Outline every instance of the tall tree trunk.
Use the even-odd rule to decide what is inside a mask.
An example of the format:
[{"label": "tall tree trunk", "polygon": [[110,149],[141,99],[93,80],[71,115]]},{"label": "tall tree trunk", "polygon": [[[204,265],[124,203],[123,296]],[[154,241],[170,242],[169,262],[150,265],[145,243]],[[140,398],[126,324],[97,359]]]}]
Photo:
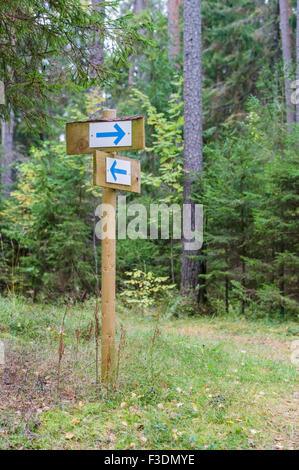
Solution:
[{"label": "tall tree trunk", "polygon": [[135,13],[138,14],[145,8],[145,0],[135,0],[134,9]]},{"label": "tall tree trunk", "polygon": [[[192,229],[194,229],[194,222],[195,204],[192,198],[194,193],[195,183],[202,171],[202,59],[201,22],[201,0],[185,0],[184,3],[184,179],[183,198],[184,204],[191,204],[192,220]],[[189,242],[183,237],[181,279],[181,292],[183,296],[194,292],[198,285],[199,263],[197,257],[200,250],[188,250],[186,244]]]},{"label": "tall tree trunk", "polygon": [[[93,67],[97,67],[103,65],[104,61],[103,53],[104,51],[104,44],[103,39],[99,37],[99,31],[95,31],[95,35],[91,49],[91,51],[90,56]],[[94,10],[98,10],[100,12],[104,12],[104,7],[100,5],[102,4],[104,0],[92,0],[92,7]],[[91,70],[91,76],[93,77],[97,76],[94,70]]]},{"label": "tall tree trunk", "polygon": [[[297,0],[297,18],[296,37],[296,81],[297,81],[296,85],[296,89],[298,89],[299,87],[299,0]],[[299,101],[296,94],[297,101],[296,106],[296,121],[298,125],[299,123]]]},{"label": "tall tree trunk", "polygon": [[[90,69],[90,74],[91,78],[95,78],[97,74],[96,70],[100,67],[104,65],[104,41],[100,36],[100,32],[97,30],[94,31],[94,36],[90,51],[90,60],[91,64]],[[93,118],[100,117],[102,113],[102,90],[100,86],[95,86],[90,88],[88,94],[89,94],[90,108],[88,111],[89,118]],[[104,0],[92,0],[92,8],[100,12],[104,12],[104,7],[100,4],[102,4]]]},{"label": "tall tree trunk", "polygon": [[[131,64],[130,65],[128,77],[128,82],[129,86],[133,86],[134,84],[134,76],[136,64],[136,57],[137,56],[133,55],[130,60]],[[138,15],[146,8],[145,1],[146,0],[135,0],[134,5],[134,12],[137,16]]]},{"label": "tall tree trunk", "polygon": [[180,6],[183,2],[183,0],[168,0],[168,30],[169,42],[168,51],[169,61],[174,62],[178,67],[178,57],[180,53]]},{"label": "tall tree trunk", "polygon": [[[2,192],[4,196],[8,196],[12,188],[13,178],[13,169],[12,167],[15,160],[14,143],[14,138],[15,118],[13,110],[11,108],[9,115],[8,121],[1,121],[1,136],[2,152],[3,152],[1,160],[1,178]],[[12,31],[12,48],[15,49],[16,41],[14,31]],[[8,66],[8,72],[10,73],[12,82],[14,82],[14,78],[15,79],[13,70]]]},{"label": "tall tree trunk", "polygon": [[291,96],[292,92],[290,76],[291,69],[292,63],[291,40],[291,36],[289,22],[289,7],[288,0],[279,0],[280,12],[280,25],[281,33],[282,47],[284,70],[285,91],[286,113],[286,119],[289,132],[292,128],[292,125],[295,121],[295,115],[293,106],[291,102]]},{"label": "tall tree trunk", "polygon": [[13,134],[14,130],[14,114],[11,110],[9,121],[2,121],[1,126],[1,138],[2,148],[1,177],[2,191],[5,196],[9,195],[11,188],[13,180],[12,175],[12,167],[14,160],[15,155],[14,148]]},{"label": "tall tree trunk", "polygon": [[[93,43],[91,46],[90,56],[91,66],[90,74],[92,78],[96,78],[96,72],[94,67],[103,66],[104,64],[104,44],[103,40],[99,35],[99,31],[95,30],[94,33]],[[89,97],[92,104],[89,110],[88,109],[89,118],[98,118],[102,116],[102,91],[100,86],[93,86],[88,91]],[[95,289],[96,298],[98,298],[100,289],[99,286],[98,258],[97,247],[97,239],[95,231],[96,226],[94,221],[93,234],[93,244],[95,268],[95,274],[96,282]],[[104,7],[101,5],[104,0],[92,0],[92,8],[100,12],[104,12]],[[91,218],[95,221],[95,208],[98,202],[94,199],[94,210]],[[97,323],[98,319],[97,314],[97,310],[96,308],[95,315],[96,324],[95,327],[97,330]],[[96,350],[96,363],[98,360],[98,354]],[[96,334],[96,344],[98,340]]]}]

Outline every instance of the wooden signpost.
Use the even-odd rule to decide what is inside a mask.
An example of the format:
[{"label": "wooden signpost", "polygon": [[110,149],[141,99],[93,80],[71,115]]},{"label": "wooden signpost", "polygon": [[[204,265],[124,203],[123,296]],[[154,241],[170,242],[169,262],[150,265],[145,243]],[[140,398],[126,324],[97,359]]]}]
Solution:
[{"label": "wooden signpost", "polygon": [[101,345],[101,375],[103,384],[109,384],[113,379],[115,360],[115,278],[116,262],[115,258],[116,246],[116,190],[140,193],[140,161],[119,156],[115,154],[116,149],[121,151],[126,150],[139,150],[145,148],[144,117],[140,115],[122,118],[116,118],[116,110],[103,110],[102,119],[68,123],[66,127],[66,136],[67,154],[86,154],[93,153],[94,175],[94,185],[103,186],[102,200],[103,212],[102,217],[106,221],[102,226],[102,286],[101,290],[102,300]]}]

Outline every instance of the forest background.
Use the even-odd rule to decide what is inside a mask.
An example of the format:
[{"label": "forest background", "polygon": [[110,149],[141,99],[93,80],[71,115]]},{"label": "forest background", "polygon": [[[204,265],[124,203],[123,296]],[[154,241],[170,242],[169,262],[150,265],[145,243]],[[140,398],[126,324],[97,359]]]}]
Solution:
[{"label": "forest background", "polygon": [[[112,2],[67,0],[63,2],[31,0],[5,2],[1,0],[0,80],[4,83],[5,103],[0,105],[2,120],[0,226],[0,291],[4,294],[15,294],[49,302],[61,297],[79,300],[94,296],[99,279],[101,247],[94,234],[96,206],[100,203],[101,189],[92,186],[92,156],[66,156],[64,127],[66,122],[99,117],[104,108],[117,109],[118,116],[144,114],[146,118],[146,150],[138,153],[127,152],[125,156],[142,159],[142,192],[140,197],[129,196],[127,202],[134,201],[144,205],[181,203],[186,199],[184,169],[190,157],[190,118],[199,116],[198,137],[199,141],[196,177],[190,199],[204,206],[204,245],[191,259],[186,255],[179,240],[117,240],[117,291],[127,302],[149,307],[153,301],[165,302],[172,313],[223,313],[231,311],[254,317],[296,318],[298,314],[298,194],[299,102],[298,98],[299,78],[299,51],[298,2],[285,0],[202,0],[201,11],[194,11],[203,24],[191,20],[194,1],[124,0]],[[187,55],[192,55],[193,65],[201,75],[188,74]],[[197,92],[198,102],[188,95],[186,87]],[[199,42],[193,45],[186,41],[190,37]]]}]

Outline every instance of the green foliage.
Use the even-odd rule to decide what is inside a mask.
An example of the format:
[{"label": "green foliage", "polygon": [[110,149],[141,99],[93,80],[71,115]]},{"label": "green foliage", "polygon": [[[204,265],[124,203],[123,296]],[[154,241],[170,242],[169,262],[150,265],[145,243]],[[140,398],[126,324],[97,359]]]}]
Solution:
[{"label": "green foliage", "polygon": [[270,76],[269,83],[264,83],[263,95],[267,92],[266,88],[270,85],[273,77],[273,72],[280,56],[280,41],[277,15],[278,11],[276,2],[265,2],[261,0],[233,0],[227,3],[220,0],[202,1],[203,31],[203,68],[204,72],[203,93],[204,104],[203,108],[207,128],[213,127],[231,116],[243,120],[247,100],[252,94],[256,95],[258,79],[264,65]]},{"label": "green foliage", "polygon": [[[0,78],[5,85],[7,107],[0,107],[1,115],[8,117],[10,107],[22,115],[28,125],[36,124],[45,126],[48,116],[49,100],[60,93],[71,83],[89,85],[106,83],[118,74],[112,72],[111,67],[94,62],[90,54],[91,44],[97,33],[102,41],[106,40],[110,42],[111,62],[125,67],[128,55],[133,52],[133,45],[139,42],[145,44],[144,36],[138,32],[139,22],[132,23],[132,15],[115,16],[118,1],[105,2],[105,9],[99,10],[84,7],[79,0],[52,1],[34,0],[13,0],[9,2],[1,0],[0,5],[1,12],[0,25],[1,46]],[[141,25],[145,30],[149,24],[142,20]]]},{"label": "green foliage", "polygon": [[71,291],[79,293],[82,288],[90,288],[94,283],[92,248],[92,213],[93,209],[90,194],[94,190],[89,183],[91,174],[90,159],[80,157],[66,156],[64,152],[64,145],[52,145],[46,142],[43,149],[33,149],[31,159],[20,166],[20,182],[17,188],[6,202],[2,214],[2,233],[17,246],[18,256],[13,259],[2,260],[2,264],[13,263],[13,279],[9,280],[1,273],[1,281],[7,283],[10,290],[15,283],[20,290],[35,289],[42,284],[49,290],[49,295],[57,290],[61,292]]},{"label": "green foliage", "polygon": [[[94,211],[100,192],[91,185],[90,158],[80,156],[66,156],[61,142],[62,126],[66,120],[82,120],[99,113],[104,106],[117,109],[119,115],[146,113],[146,148],[144,152],[127,152],[127,156],[138,157],[142,165],[142,192],[138,199],[148,210],[151,203],[181,204],[183,192],[183,161],[184,137],[182,64],[175,66],[168,61],[167,17],[160,2],[147,1],[147,8],[137,16],[132,15],[133,1],[106,3],[105,12],[88,13],[86,2],[48,2],[27,0],[18,5],[14,26],[10,12],[17,2],[4,3],[0,29],[3,33],[3,59],[0,66],[6,84],[8,101],[17,111],[15,142],[21,154],[16,186],[9,199],[3,203],[0,226],[0,290],[52,297],[67,292],[77,295],[83,289],[90,293],[94,291],[95,263],[99,254],[93,239]],[[281,69],[277,4],[260,0],[223,2],[203,0],[203,110],[204,170],[195,199],[204,205],[204,245],[199,260],[205,263],[200,282],[201,287],[207,288],[207,302],[198,310],[190,300],[173,296],[167,306],[169,317],[197,312],[234,313],[282,318],[291,314],[296,319],[298,312],[298,211],[298,172],[297,168],[298,130],[287,134],[282,118],[283,77]],[[117,288],[122,292],[124,272],[141,272],[139,282],[147,282],[147,273],[152,273],[153,279],[168,278],[162,285],[179,285],[181,242],[174,240],[126,240],[117,241]],[[106,41],[105,66],[99,66],[97,79],[91,80],[86,52],[93,40],[96,28]],[[46,112],[57,119],[48,129],[42,128],[40,138],[29,133],[21,113],[34,119]],[[15,32],[16,48],[7,48],[8,34],[3,27],[5,20]],[[48,103],[54,92],[59,92],[59,101]],[[148,305],[149,293],[144,293],[142,302]],[[290,23],[295,33],[295,17],[293,13]],[[49,20],[44,26],[40,20],[43,16]],[[137,197],[129,194],[128,203]],[[12,73],[19,81],[14,84]],[[32,87],[26,85],[30,78]],[[27,23],[22,20],[28,15]]]},{"label": "green foliage", "polygon": [[124,273],[130,278],[124,281],[125,288],[121,294],[126,304],[135,304],[142,308],[147,308],[154,305],[155,301],[175,287],[174,285],[165,284],[168,280],[168,276],[157,277],[151,272],[144,272],[140,270],[134,270],[136,271]]},{"label": "green foliage", "polygon": [[159,165],[155,174],[144,174],[144,183],[155,188],[161,188],[161,202],[165,202],[169,203],[180,202],[182,197],[182,191],[183,161],[182,157],[183,147],[183,118],[182,114],[183,110],[182,93],[182,80],[178,79],[174,84],[178,91],[172,95],[169,101],[169,107],[167,113],[159,112],[152,104],[147,96],[137,89],[133,90],[133,101],[137,102],[146,111],[147,117],[147,123],[151,137],[152,142],[151,147],[147,147],[146,151],[151,155],[157,156]]},{"label": "green foliage", "polygon": [[229,302],[239,299],[243,311],[248,307],[250,311],[258,310],[273,315],[281,313],[298,314],[298,306],[295,287],[298,282],[298,224],[297,210],[298,204],[297,133],[288,136],[277,117],[281,115],[279,106],[275,101],[263,107],[257,99],[251,99],[249,103],[249,111],[245,123],[227,124],[224,129],[223,140],[219,143],[209,144],[206,148],[207,161],[204,182],[204,202],[206,209],[206,255],[209,268],[207,274],[203,276],[214,293],[215,283],[220,287],[219,294],[226,299],[228,310]]},{"label": "green foliage", "polygon": [[[128,100],[128,94],[132,86],[143,92],[150,100],[153,106],[160,112],[166,112],[168,108],[168,100],[171,93],[176,91],[173,85],[173,79],[174,73],[173,66],[168,59],[168,24],[167,17],[161,13],[161,7],[160,2],[154,1],[150,7],[142,11],[139,15],[132,18],[132,23],[139,23],[140,31],[147,42],[145,48],[142,43],[137,44],[127,66],[119,68],[118,63],[116,68],[112,57],[108,59],[107,64],[115,73],[119,72],[118,80],[110,84],[107,91],[109,96],[111,93],[111,101],[118,110],[120,115],[126,115],[138,113],[139,109]],[[127,11],[125,4],[122,11]],[[146,29],[142,23],[146,23]]]}]

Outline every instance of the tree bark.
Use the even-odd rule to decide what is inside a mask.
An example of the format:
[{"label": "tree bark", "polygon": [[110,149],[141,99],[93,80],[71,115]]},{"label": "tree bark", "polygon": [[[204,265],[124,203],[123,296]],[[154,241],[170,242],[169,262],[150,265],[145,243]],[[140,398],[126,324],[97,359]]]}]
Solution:
[{"label": "tree bark", "polygon": [[[94,78],[96,75],[94,68],[103,65],[104,61],[104,55],[103,57],[104,48],[104,44],[103,40],[99,37],[99,31],[95,31],[95,35],[93,43],[91,50],[90,57],[92,65],[91,76]],[[104,0],[92,0],[92,7],[94,10],[98,10],[100,12],[104,12],[104,7],[100,5],[102,4]]]},{"label": "tree bark", "polygon": [[169,42],[168,51],[169,61],[173,62],[178,67],[178,57],[180,53],[180,6],[183,2],[183,0],[168,0],[168,32]]},{"label": "tree bark", "polygon": [[12,166],[14,162],[15,153],[14,152],[14,143],[13,139],[14,125],[14,114],[11,110],[9,121],[2,121],[1,126],[1,136],[2,150],[1,175],[1,179],[2,191],[5,196],[9,195],[11,188],[13,180],[12,175]]},{"label": "tree bark", "polygon": [[[6,121],[1,121],[1,139],[2,149],[1,176],[2,194],[8,197],[12,188],[13,178],[13,164],[15,160],[14,143],[14,138],[15,118],[13,109],[10,109],[9,115],[9,119]],[[12,31],[12,48],[15,49],[16,45],[16,41],[14,31]],[[8,70],[11,75],[12,83],[15,79],[13,70],[8,66]]]},{"label": "tree bark", "polygon": [[[104,65],[104,43],[99,35],[99,31],[95,30],[94,35],[93,42],[91,46],[90,57],[91,66],[90,73],[92,78],[96,78],[96,67]],[[91,87],[88,91],[92,103],[96,100],[97,105],[88,111],[89,118],[97,118],[102,116],[102,91],[100,86]],[[95,232],[95,224],[94,222],[93,233],[93,238],[94,260],[95,264],[96,294],[97,301],[98,301],[99,291],[99,280],[97,246],[97,240]],[[104,7],[101,5],[104,0],[92,0],[92,8],[100,12],[104,12]],[[95,316],[95,322],[96,320],[95,330],[96,344],[98,340],[97,335],[97,324],[98,320],[97,315],[97,309],[96,307]],[[96,346],[96,362],[98,361],[97,344]],[[94,220],[94,210],[92,217]],[[96,205],[96,201],[94,201],[94,205]],[[98,375],[97,371],[96,375]]]},{"label": "tree bark", "polygon": [[291,85],[290,75],[292,63],[291,40],[290,28],[289,23],[289,7],[288,0],[279,0],[280,12],[280,25],[282,45],[282,49],[284,70],[285,93],[286,111],[286,120],[289,132],[292,129],[292,125],[295,121],[295,117],[294,108],[291,101],[292,90]]},{"label": "tree bark", "polygon": [[[184,3],[184,177],[183,200],[184,204],[191,204],[192,222],[191,226],[194,230],[194,220],[195,204],[192,198],[194,191],[196,181],[202,171],[202,59],[201,22],[201,0],[185,0]],[[198,285],[199,263],[197,257],[200,250],[196,250],[189,251],[186,247],[187,241],[183,236],[181,278],[181,295],[194,294]]]},{"label": "tree bark", "polygon": [[[97,71],[100,67],[104,65],[104,42],[100,35],[100,31],[96,30],[94,32],[94,36],[90,51],[90,74],[91,78],[95,78],[97,75]],[[94,86],[89,89],[90,103],[98,103],[98,106],[91,106],[91,108],[88,112],[90,120],[92,118],[100,117],[102,113],[102,99],[102,89],[98,86]],[[104,7],[100,5],[102,4],[104,0],[92,0],[92,8],[100,12],[104,12]]]},{"label": "tree bark", "polygon": [[[297,81],[296,85],[296,89],[298,89],[299,87],[299,0],[297,0],[297,17],[296,36],[296,81]],[[299,123],[299,101],[297,97],[297,92],[296,95],[297,100],[296,105],[296,121],[298,125]]]},{"label": "tree bark", "polygon": [[138,14],[143,10],[145,9],[145,0],[135,0],[134,10],[136,14]]},{"label": "tree bark", "polygon": [[[128,75],[128,84],[129,86],[133,86],[134,84],[134,76],[136,64],[136,56],[134,55],[130,58],[131,62]],[[144,10],[146,6],[145,4],[145,0],[135,0],[134,5],[134,12],[137,16],[138,15]],[[141,33],[143,32],[141,31],[140,31]]]}]

